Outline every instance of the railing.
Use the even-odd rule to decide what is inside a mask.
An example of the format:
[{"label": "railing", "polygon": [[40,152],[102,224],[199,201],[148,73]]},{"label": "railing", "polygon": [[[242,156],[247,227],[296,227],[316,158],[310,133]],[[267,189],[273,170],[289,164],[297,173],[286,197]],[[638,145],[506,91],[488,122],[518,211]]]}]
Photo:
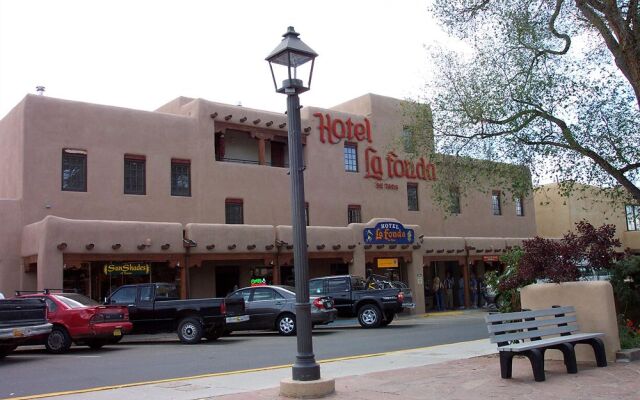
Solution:
[{"label": "railing", "polygon": [[[229,162],[254,165],[259,165],[259,161],[255,160],[242,159],[234,158],[224,157],[222,158],[216,158],[217,161]],[[281,164],[277,164],[273,162],[269,162],[265,164],[265,165],[273,167],[277,167],[288,168],[289,165],[286,163]]]}]

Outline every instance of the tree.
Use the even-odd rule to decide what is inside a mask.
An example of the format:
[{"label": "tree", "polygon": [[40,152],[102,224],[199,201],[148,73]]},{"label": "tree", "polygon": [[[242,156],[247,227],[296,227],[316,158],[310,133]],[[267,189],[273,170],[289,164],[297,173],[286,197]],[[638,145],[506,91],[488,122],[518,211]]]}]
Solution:
[{"label": "tree", "polygon": [[[448,31],[466,46],[461,52],[434,46],[432,53],[435,66],[434,77],[426,99],[416,99],[417,103],[427,102],[432,106],[435,147],[432,156],[455,177],[459,187],[489,180],[497,184],[509,185],[515,194],[525,194],[531,189],[529,169],[535,179],[552,176],[563,184],[564,193],[570,193],[574,182],[585,183],[610,188],[604,194],[609,197],[640,200],[639,175],[640,163],[640,17],[637,0],[620,1],[606,0],[433,0],[432,12]],[[445,179],[439,193],[445,193],[452,182]],[[478,162],[474,158],[497,162]],[[417,122],[424,125],[423,118],[416,118]],[[509,163],[519,167],[508,168]]]}]

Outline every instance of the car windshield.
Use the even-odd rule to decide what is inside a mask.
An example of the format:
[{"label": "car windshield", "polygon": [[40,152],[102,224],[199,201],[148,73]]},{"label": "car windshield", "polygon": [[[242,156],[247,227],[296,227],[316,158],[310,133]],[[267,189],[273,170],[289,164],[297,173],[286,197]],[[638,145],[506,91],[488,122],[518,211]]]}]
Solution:
[{"label": "car windshield", "polygon": [[81,308],[83,307],[101,305],[96,301],[85,296],[80,294],[57,294],[53,296],[66,305],[71,308]]}]

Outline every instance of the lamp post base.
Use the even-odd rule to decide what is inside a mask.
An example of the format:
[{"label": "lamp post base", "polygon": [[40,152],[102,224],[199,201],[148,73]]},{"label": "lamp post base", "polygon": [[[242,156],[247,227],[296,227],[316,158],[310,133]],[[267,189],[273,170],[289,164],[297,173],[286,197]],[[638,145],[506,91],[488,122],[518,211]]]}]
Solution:
[{"label": "lamp post base", "polygon": [[280,382],[280,395],[286,397],[308,399],[325,397],[335,392],[335,380],[332,378],[326,379],[320,379],[309,381],[300,381],[289,379],[285,379]]}]

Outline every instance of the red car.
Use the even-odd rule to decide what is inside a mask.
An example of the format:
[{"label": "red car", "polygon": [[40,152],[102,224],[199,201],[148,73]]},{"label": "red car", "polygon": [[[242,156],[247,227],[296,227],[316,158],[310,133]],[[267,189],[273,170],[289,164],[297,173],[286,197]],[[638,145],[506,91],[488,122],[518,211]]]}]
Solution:
[{"label": "red car", "polygon": [[24,292],[17,292],[17,298],[36,298],[43,299],[47,305],[49,322],[54,325],[44,342],[48,352],[59,354],[68,351],[72,343],[79,345],[86,345],[93,349],[98,349],[107,344],[113,344],[119,342],[123,335],[131,331],[133,325],[129,320],[129,315],[127,306],[103,305],[83,295],[75,293],[54,293],[49,290],[43,292],[24,294]]}]

